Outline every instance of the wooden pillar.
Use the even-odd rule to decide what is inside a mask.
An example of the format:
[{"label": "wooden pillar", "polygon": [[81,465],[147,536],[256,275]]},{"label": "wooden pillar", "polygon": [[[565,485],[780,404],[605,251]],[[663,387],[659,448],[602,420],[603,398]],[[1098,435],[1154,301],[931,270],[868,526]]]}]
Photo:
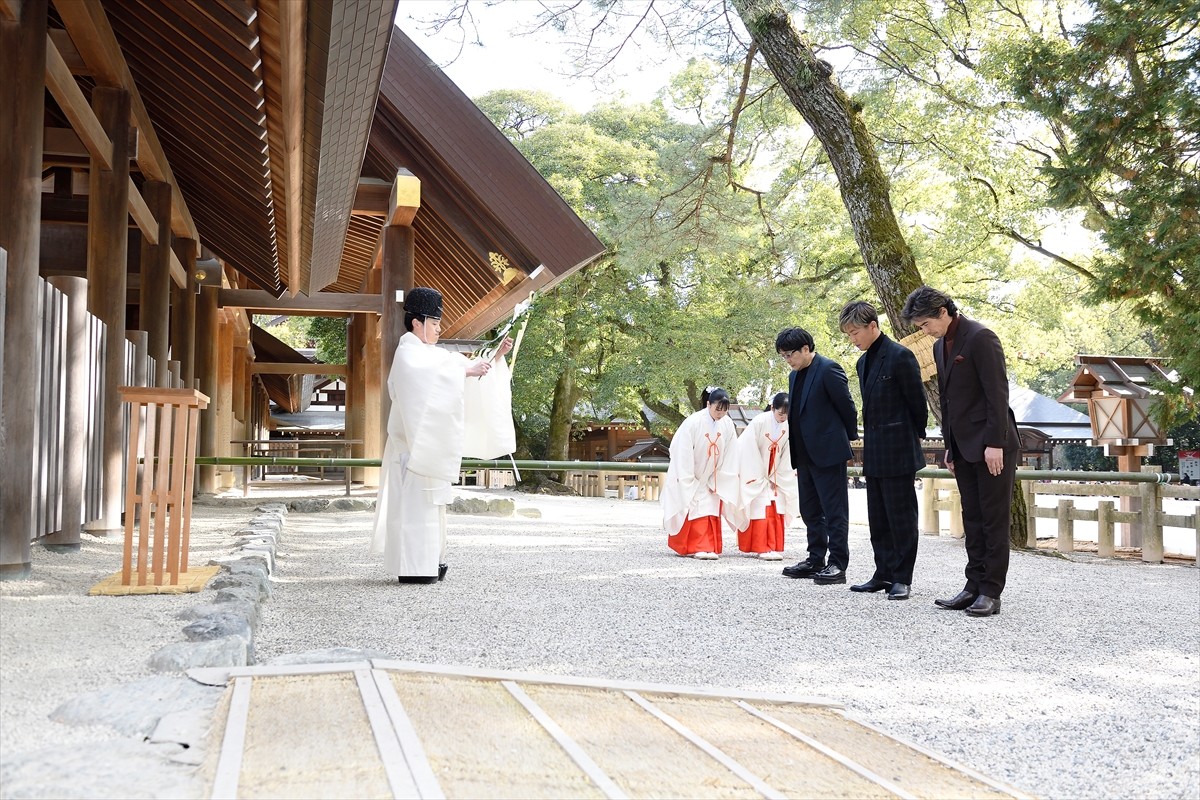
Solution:
[{"label": "wooden pillar", "polygon": [[131,385],[141,387],[152,386],[153,376],[149,371],[147,358],[149,354],[148,336],[145,331],[139,330],[126,331],[126,339],[134,348],[134,360],[132,381],[123,382],[123,385]]},{"label": "wooden pillar", "polygon": [[195,378],[196,306],[198,293],[195,272],[195,263],[197,256],[196,241],[189,239],[174,239],[172,246],[184,269],[187,278],[186,287],[177,287],[172,283],[172,304],[171,327],[172,357],[180,363],[180,375],[184,388],[195,388]]},{"label": "wooden pillar", "polygon": [[[370,355],[380,366],[379,385],[382,391],[377,395],[380,399],[379,415],[383,422],[378,433],[365,432],[369,436],[377,436],[381,452],[386,433],[386,422],[390,415],[390,398],[387,391],[388,377],[396,348],[401,337],[405,333],[402,300],[397,300],[397,294],[409,291],[415,284],[415,234],[411,226],[420,205],[420,181],[407,170],[399,169],[391,188],[388,204],[387,221],[382,232],[382,245],[380,252],[379,284],[367,291],[380,291],[382,298],[382,314],[379,324],[379,348]],[[368,398],[373,396],[369,385],[366,389]],[[368,347],[374,338],[368,335]]]},{"label": "wooden pillar", "polygon": [[[382,263],[380,273],[382,304],[383,311],[380,321],[380,332],[381,386],[386,387],[391,365],[398,342],[405,332],[402,301],[397,301],[397,292],[407,292],[414,287],[414,254],[415,234],[410,225],[387,225],[383,232]],[[387,420],[390,413],[390,399],[386,391],[381,394],[381,419]],[[386,427],[382,434],[386,436]]]},{"label": "wooden pillar", "polygon": [[[194,333],[195,348],[194,359],[195,376],[201,393],[215,399],[217,392],[217,359],[218,317],[217,286],[204,286],[196,306],[196,323]],[[217,456],[217,405],[214,401],[200,413],[200,430],[198,442],[198,455],[204,457]],[[195,488],[196,494],[215,494],[217,486],[215,466],[199,466]]]},{"label": "wooden pillar", "polygon": [[[1117,457],[1118,463],[1118,471],[1136,473],[1141,471],[1141,459],[1148,454],[1146,446],[1111,446],[1106,449],[1108,453]],[[1118,523],[1117,546],[1141,548],[1143,544],[1143,531],[1140,519],[1134,522]],[[1140,495],[1136,492],[1131,496],[1120,496],[1119,505],[1121,511],[1140,514],[1142,506]],[[1136,488],[1137,484],[1131,484]]]},{"label": "wooden pillar", "polygon": [[[1164,544],[1161,514],[1162,504],[1161,484],[1157,482],[1139,483],[1142,561],[1161,564],[1164,556]],[[1162,468],[1157,465],[1147,465],[1139,468],[1142,473],[1161,474]]]},{"label": "wooden pillar", "polygon": [[162,387],[168,386],[170,293],[171,219],[172,190],[169,184],[151,180],[144,184],[142,194],[157,222],[158,244],[151,246],[143,236],[140,261],[141,277],[139,299],[139,314],[140,328],[148,333],[149,356],[155,360],[155,370],[151,385]]},{"label": "wooden pillar", "polygon": [[0,145],[5,149],[0,161],[0,190],[3,194],[5,210],[0,215],[0,270],[4,275],[4,295],[0,300],[0,336],[3,340],[0,385],[7,387],[0,397],[0,437],[5,455],[0,462],[0,579],[26,578],[31,570],[31,542],[33,523],[33,484],[35,388],[40,371],[40,321],[38,315],[38,272],[40,244],[40,194],[43,141],[46,50],[47,0],[26,0],[18,6],[18,20],[0,17],[0,92]]},{"label": "wooden pillar", "polygon": [[94,533],[123,531],[121,516],[123,504],[123,454],[127,444],[123,428],[124,408],[117,389],[123,382],[127,279],[129,156],[128,152],[130,97],[126,90],[98,87],[93,90],[92,101],[96,114],[113,145],[112,170],[106,170],[93,158],[90,166],[88,218],[88,277],[89,311],[106,324],[106,352],[103,382],[104,399],[102,453],[103,496],[101,517],[97,525],[89,527]]},{"label": "wooden pillar", "polygon": [[[212,396],[212,402],[217,408],[216,455],[229,457],[233,430],[233,352],[234,324],[222,313],[218,313],[217,394]],[[235,476],[235,471],[231,466],[218,467],[218,485],[222,488],[227,488],[233,485],[232,480]]]},{"label": "wooden pillar", "polygon": [[[363,350],[366,314],[352,314],[347,331],[347,362],[345,420],[345,434],[347,439],[361,441],[363,437],[362,413],[363,409],[363,395],[362,388],[365,370]],[[363,468],[354,466],[351,473],[352,482],[363,484],[364,479]],[[355,458],[364,458],[362,443],[351,446],[351,455]]]},{"label": "wooden pillar", "polygon": [[[232,398],[231,405],[234,418],[244,423],[248,421],[246,394],[248,371],[246,362],[247,358],[247,348],[244,340],[240,341],[235,331],[235,339],[232,351]],[[234,438],[247,438],[240,436]]]},{"label": "wooden pillar", "polygon": [[87,449],[84,445],[87,435],[89,374],[87,294],[87,283],[83,277],[55,276],[48,280],[67,297],[66,324],[67,328],[64,364],[64,406],[63,435],[66,443],[62,455],[62,502],[61,529],[42,538],[42,543],[46,548],[58,552],[79,550],[81,546],[81,534],[84,512],[84,478]]},{"label": "wooden pillar", "polygon": [[[390,408],[388,393],[381,355],[380,317],[368,314],[365,328],[363,354],[365,366],[363,384],[363,434],[365,458],[381,458],[386,434],[386,421],[385,410]],[[380,470],[372,467],[363,469],[364,487],[375,487],[379,486]]]}]

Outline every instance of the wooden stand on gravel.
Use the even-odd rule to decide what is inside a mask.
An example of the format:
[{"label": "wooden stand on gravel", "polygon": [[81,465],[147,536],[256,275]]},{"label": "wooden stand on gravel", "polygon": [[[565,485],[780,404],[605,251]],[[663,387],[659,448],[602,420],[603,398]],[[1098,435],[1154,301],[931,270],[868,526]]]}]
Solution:
[{"label": "wooden stand on gravel", "polygon": [[[151,572],[154,586],[163,586],[168,576],[170,585],[180,584],[180,575],[188,573],[188,551],[191,515],[191,501],[199,412],[208,406],[209,398],[195,389],[120,387],[119,391],[123,402],[130,404],[130,415],[124,526],[125,533],[121,581],[122,586],[132,586],[136,564],[137,586],[146,586]],[[138,529],[135,563],[134,542],[135,524]]]}]

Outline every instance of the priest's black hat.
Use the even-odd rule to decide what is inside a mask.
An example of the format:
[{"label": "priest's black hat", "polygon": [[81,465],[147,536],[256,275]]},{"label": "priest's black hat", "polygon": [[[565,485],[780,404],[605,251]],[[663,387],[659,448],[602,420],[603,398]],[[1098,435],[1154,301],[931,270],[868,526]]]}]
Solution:
[{"label": "priest's black hat", "polygon": [[404,312],[423,317],[440,319],[442,315],[442,294],[434,289],[426,287],[415,287],[405,294],[404,303]]}]

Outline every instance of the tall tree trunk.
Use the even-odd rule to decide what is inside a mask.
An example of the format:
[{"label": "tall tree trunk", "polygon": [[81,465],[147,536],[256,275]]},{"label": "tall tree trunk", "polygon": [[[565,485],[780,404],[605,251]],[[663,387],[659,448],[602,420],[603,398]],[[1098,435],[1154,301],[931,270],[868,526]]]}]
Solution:
[{"label": "tall tree trunk", "polygon": [[[856,240],[882,308],[898,338],[916,331],[901,315],[905,300],[923,281],[890,202],[890,187],[858,107],[832,78],[832,66],[818,58],[807,40],[796,30],[781,0],[732,0],[735,8],[778,82],[817,137],[833,167]],[[931,414],[940,422],[939,388],[935,378],[925,383]]]},{"label": "tall tree trunk", "polygon": [[823,146],[836,174],[857,243],[878,298],[894,332],[901,337],[915,330],[900,317],[906,297],[923,283],[890,202],[889,185],[858,108],[833,79],[831,65],[817,58],[811,46],[794,26],[781,0],[732,0],[740,16],[778,82]]},{"label": "tall tree trunk", "polygon": [[555,384],[550,417],[548,442],[546,455],[547,460],[564,461],[568,459],[573,410],[578,398],[573,369],[565,368],[560,374]]},{"label": "tall tree trunk", "polygon": [[[555,384],[550,415],[546,460],[568,461],[574,411],[579,399],[580,392],[576,382],[577,361],[580,354],[580,339],[577,333],[577,321],[574,314],[569,311],[564,315],[563,366]],[[550,473],[548,477],[555,481],[563,481],[562,473]]]}]

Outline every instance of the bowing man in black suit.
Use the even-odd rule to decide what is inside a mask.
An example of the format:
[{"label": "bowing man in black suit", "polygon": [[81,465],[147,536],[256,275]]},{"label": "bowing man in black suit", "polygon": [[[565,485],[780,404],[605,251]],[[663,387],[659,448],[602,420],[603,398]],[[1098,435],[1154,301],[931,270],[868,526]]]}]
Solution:
[{"label": "bowing man in black suit", "polygon": [[859,301],[848,304],[842,311],[838,323],[851,342],[863,353],[856,365],[862,400],[863,434],[863,471],[867,481],[867,510],[875,564],[874,575],[865,583],[851,586],[852,592],[888,591],[889,600],[908,600],[919,540],[917,496],[914,487],[915,473],[925,465],[920,444],[928,418],[926,397],[920,377],[920,368],[912,351],[880,332],[877,310],[867,302]]},{"label": "bowing man in black suit", "polygon": [[816,584],[844,584],[848,557],[848,506],[847,463],[852,456],[849,441],[858,439],[857,416],[844,371],[837,363],[816,353],[812,335],[800,328],[788,328],[777,335],[776,348],[792,370],[790,375],[789,446],[798,481],[800,515],[807,529],[808,559],[783,569],[784,576],[795,578],[812,578]]},{"label": "bowing man in black suit", "polygon": [[999,614],[1009,561],[1010,511],[1020,444],[1014,415],[1008,404],[1008,383],[1003,348],[996,334],[981,324],[961,316],[950,296],[924,285],[907,297],[902,316],[936,340],[933,350],[939,381],[942,431],[946,443],[945,464],[954,473],[961,499],[967,560],[965,587],[955,598],[934,600],[938,606],[980,617]]}]

